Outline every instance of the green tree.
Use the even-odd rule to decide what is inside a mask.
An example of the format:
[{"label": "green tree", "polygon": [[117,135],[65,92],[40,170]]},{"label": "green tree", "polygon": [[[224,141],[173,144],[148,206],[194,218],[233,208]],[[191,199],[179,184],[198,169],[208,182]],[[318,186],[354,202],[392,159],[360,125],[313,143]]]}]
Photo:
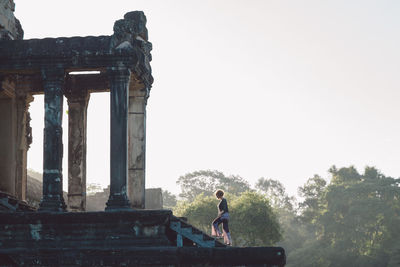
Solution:
[{"label": "green tree", "polygon": [[315,220],[319,217],[324,208],[324,196],[325,190],[327,183],[324,179],[317,175],[313,175],[315,176],[309,179],[308,179],[306,183],[303,187],[299,187],[298,192],[300,196],[304,199],[300,204],[299,202],[299,207],[301,214],[300,219],[305,222],[313,224]]},{"label": "green tree", "polygon": [[273,210],[267,198],[259,193],[246,191],[232,201],[231,225],[234,233],[232,234],[235,244],[242,246],[270,246],[275,244],[282,239],[281,230],[276,213]]},{"label": "green tree", "polygon": [[260,178],[257,182],[255,187],[259,192],[267,197],[274,208],[279,209],[293,210],[294,206],[295,198],[292,196],[291,198],[286,192],[286,190],[283,184],[277,180],[271,179]]},{"label": "green tree", "polygon": [[163,207],[166,209],[171,209],[177,205],[177,199],[176,195],[173,194],[167,190],[162,190],[163,203]]},{"label": "green tree", "polygon": [[396,240],[400,237],[398,229],[400,210],[399,204],[400,196],[399,180],[390,177],[386,177],[373,168],[369,167],[365,169],[364,175],[360,175],[352,166],[348,168],[342,168],[338,171],[332,173],[333,175],[331,184],[327,187],[325,196],[327,209],[322,215],[319,220],[324,229],[324,233],[323,237],[331,246],[338,255],[342,255],[342,261],[335,260],[333,254],[330,259],[332,263],[331,266],[357,265],[370,266],[385,266],[387,263]]},{"label": "green tree", "polygon": [[203,193],[206,196],[212,196],[217,189],[221,189],[232,194],[236,195],[242,192],[244,192],[251,189],[248,183],[241,177],[236,175],[226,176],[221,172],[214,170],[201,170],[186,174],[178,179],[177,183],[181,188],[181,194],[178,195],[184,199],[189,201],[193,201],[197,196]]},{"label": "green tree", "polygon": [[[277,217],[267,199],[261,194],[254,192],[246,192],[238,196],[230,194],[226,195],[228,202],[231,218],[229,222],[230,229],[235,246],[262,246],[273,245],[281,239],[281,234],[279,224]],[[217,216],[217,207],[218,201],[215,197],[207,196],[200,194],[191,202],[183,201],[179,201],[177,206],[174,210],[175,214],[188,218],[188,222],[205,232],[210,233],[212,220]]]},{"label": "green tree", "polygon": [[256,182],[256,189],[267,198],[276,212],[281,229],[282,239],[277,245],[285,248],[286,253],[289,253],[294,250],[303,245],[304,241],[308,236],[306,230],[299,223],[295,208],[295,197],[287,195],[284,185],[277,180],[261,178]]},{"label": "green tree", "polygon": [[310,225],[317,229],[309,239],[305,241],[303,246],[289,255],[288,266],[386,266],[397,261],[393,253],[398,252],[398,242],[400,235],[398,229],[400,213],[400,196],[399,179],[386,177],[373,167],[366,167],[363,175],[359,173],[353,166],[337,169],[334,165],[330,170],[332,178],[328,186],[321,177],[315,177],[310,180],[299,190],[302,194],[304,201],[300,203],[302,224]]},{"label": "green tree", "polygon": [[207,233],[211,233],[211,223],[217,215],[217,206],[218,200],[214,197],[210,196],[206,196],[201,192],[192,202],[186,201],[179,201],[175,208],[173,210],[174,214],[178,216],[186,217],[188,220],[188,222],[201,230]]}]

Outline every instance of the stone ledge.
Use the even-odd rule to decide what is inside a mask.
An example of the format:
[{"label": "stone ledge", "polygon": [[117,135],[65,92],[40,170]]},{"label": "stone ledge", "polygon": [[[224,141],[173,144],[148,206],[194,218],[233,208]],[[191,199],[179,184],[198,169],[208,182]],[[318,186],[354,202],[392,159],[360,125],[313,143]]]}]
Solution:
[{"label": "stone ledge", "polygon": [[66,265],[93,266],[180,266],[238,266],[258,264],[264,264],[261,266],[284,266],[286,262],[284,249],[279,247],[257,247],[237,248],[233,247],[223,248],[169,247],[151,247],[147,248],[131,247],[121,249],[48,249],[44,250],[36,249],[0,249],[0,260],[7,261],[19,264],[32,266],[62,266]]},{"label": "stone ledge", "polygon": [[17,212],[13,213],[5,212],[0,212],[0,225],[11,224],[11,225],[16,223],[21,224],[31,224],[39,221],[43,224],[66,224],[81,223],[83,222],[87,224],[94,223],[103,223],[130,222],[140,221],[142,225],[165,224],[167,223],[172,213],[170,210],[129,210],[127,211],[118,211],[96,212],[86,212],[82,213],[74,212]]}]

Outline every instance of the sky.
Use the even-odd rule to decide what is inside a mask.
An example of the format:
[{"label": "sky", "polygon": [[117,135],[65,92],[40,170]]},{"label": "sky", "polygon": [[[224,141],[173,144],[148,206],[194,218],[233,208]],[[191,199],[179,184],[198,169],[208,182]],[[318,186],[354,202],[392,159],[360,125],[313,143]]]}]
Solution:
[{"label": "sky", "polygon": [[[316,173],[329,179],[328,169],[333,165],[340,167],[354,165],[361,173],[366,166],[374,166],[387,176],[400,177],[400,33],[400,1],[374,0],[279,1],[261,0],[142,0],[86,1],[16,0],[16,17],[21,21],[27,40],[31,38],[112,35],[113,22],[132,10],[143,10],[146,14],[149,39],[153,44],[152,63],[154,81],[147,107],[146,187],[161,187],[174,193],[181,191],[175,181],[182,175],[197,170],[210,169],[241,176],[253,185],[261,177],[279,180],[290,194],[296,194],[298,188]],[[104,187],[109,184],[109,93],[91,94],[88,111],[87,183],[98,183]],[[30,108],[34,140],[28,155],[28,168],[42,172],[44,96],[36,96]],[[67,187],[67,115],[64,111],[64,191]]]}]

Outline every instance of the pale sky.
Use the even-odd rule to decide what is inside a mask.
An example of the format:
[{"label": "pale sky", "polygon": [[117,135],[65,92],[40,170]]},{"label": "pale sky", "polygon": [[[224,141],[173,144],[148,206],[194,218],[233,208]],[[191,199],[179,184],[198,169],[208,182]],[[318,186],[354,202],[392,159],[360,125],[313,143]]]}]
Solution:
[{"label": "pale sky", "polygon": [[[186,173],[203,169],[214,169],[241,176],[253,184],[261,177],[277,179],[283,183],[290,194],[295,194],[298,187],[315,174],[329,178],[327,171],[334,164],[338,167],[353,165],[361,172],[366,165],[375,166],[387,176],[400,177],[400,1],[337,0],[311,1],[214,0],[204,1],[131,0],[93,1],[16,0],[16,17],[21,21],[27,39],[34,38],[97,35],[112,35],[113,22],[132,10],[143,10],[147,16],[149,39],[153,44],[153,75],[155,80],[147,106],[147,126],[146,187],[161,187],[175,193],[180,192],[175,180]],[[88,183],[109,184],[109,94],[92,94],[89,104],[88,127]],[[34,142],[29,152],[28,167],[42,172],[43,98],[37,95],[31,109]],[[67,185],[67,116],[64,112],[64,185]]]}]

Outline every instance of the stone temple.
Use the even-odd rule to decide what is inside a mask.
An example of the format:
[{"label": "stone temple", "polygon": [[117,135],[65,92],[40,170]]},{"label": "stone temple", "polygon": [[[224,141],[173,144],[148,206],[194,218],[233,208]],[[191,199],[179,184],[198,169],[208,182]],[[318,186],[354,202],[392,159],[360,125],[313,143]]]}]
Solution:
[{"label": "stone temple", "polygon": [[[152,45],[148,40],[145,14],[140,11],[129,12],[114,24],[114,32],[112,36],[53,38],[23,40],[23,29],[13,14],[15,6],[12,0],[0,0],[0,266],[285,266],[285,251],[279,247],[228,247],[187,223],[184,218],[175,217],[170,210],[145,210],[145,141],[146,105],[153,80],[150,66]],[[86,131],[87,109],[90,96],[94,92],[110,92],[110,192],[104,212],[85,212],[86,202]],[[43,195],[37,210],[26,203],[27,185],[27,152],[32,139],[28,108],[34,94],[44,94],[45,123],[43,153]],[[68,196],[64,199],[62,187],[62,165],[63,151],[62,134],[63,100],[66,96],[68,103]]]}]

